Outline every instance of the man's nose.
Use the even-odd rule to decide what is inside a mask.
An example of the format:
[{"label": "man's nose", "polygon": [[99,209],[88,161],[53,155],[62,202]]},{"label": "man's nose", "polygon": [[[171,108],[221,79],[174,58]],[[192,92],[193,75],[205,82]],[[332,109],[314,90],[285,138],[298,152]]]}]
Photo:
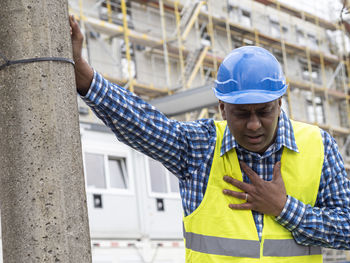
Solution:
[{"label": "man's nose", "polygon": [[251,114],[247,123],[247,129],[255,131],[259,129],[261,126],[261,122],[257,115],[253,113],[254,114]]}]

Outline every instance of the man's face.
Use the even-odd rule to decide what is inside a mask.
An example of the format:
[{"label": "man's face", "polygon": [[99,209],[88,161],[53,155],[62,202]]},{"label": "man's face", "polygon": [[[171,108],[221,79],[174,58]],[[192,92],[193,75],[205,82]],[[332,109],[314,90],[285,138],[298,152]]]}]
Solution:
[{"label": "man's face", "polygon": [[231,104],[219,101],[219,105],[223,119],[227,121],[228,127],[239,145],[252,152],[256,152],[261,154],[265,152],[269,146],[273,143],[277,132],[277,124],[281,109],[281,99],[276,100],[271,102],[258,104]]}]

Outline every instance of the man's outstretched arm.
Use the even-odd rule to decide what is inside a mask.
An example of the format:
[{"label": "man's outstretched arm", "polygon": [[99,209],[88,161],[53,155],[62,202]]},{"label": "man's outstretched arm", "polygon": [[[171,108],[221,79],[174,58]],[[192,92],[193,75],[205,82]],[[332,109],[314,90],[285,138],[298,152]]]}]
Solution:
[{"label": "man's outstretched arm", "polygon": [[109,127],[120,141],[152,158],[160,161],[174,174],[180,178],[186,178],[204,162],[208,162],[215,146],[215,126],[213,120],[204,120],[200,121],[183,123],[178,121],[169,119],[154,107],[133,93],[115,84],[111,83],[100,74],[92,69],[88,63],[83,59],[81,53],[82,49],[83,37],[78,24],[72,16],[70,16],[70,25],[72,29],[72,34],[73,56],[75,63],[75,70],[77,89],[79,93],[95,114],[99,118]]}]

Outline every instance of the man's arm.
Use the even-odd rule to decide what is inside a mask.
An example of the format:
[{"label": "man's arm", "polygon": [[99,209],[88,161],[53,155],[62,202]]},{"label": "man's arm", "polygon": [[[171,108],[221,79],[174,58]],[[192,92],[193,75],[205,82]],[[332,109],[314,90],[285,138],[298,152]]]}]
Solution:
[{"label": "man's arm", "polygon": [[165,115],[133,93],[106,80],[98,72],[94,71],[82,57],[81,52],[83,37],[80,31],[78,23],[70,16],[70,23],[72,30],[73,55],[75,62],[75,72],[78,92],[82,95],[84,100],[101,120],[112,130],[119,140],[133,148],[161,162],[174,174],[182,179],[190,177],[191,173],[206,161],[215,147],[215,136],[216,132],[213,120],[206,120],[191,122],[180,122],[168,119]]},{"label": "man's arm", "polygon": [[339,152],[335,140],[327,133],[322,131],[325,152],[325,156],[318,195],[315,207],[306,205],[294,198],[289,196],[286,204],[280,216],[276,218],[278,222],[291,231],[297,243],[305,245],[321,246],[339,249],[350,249],[350,183],[347,177],[342,158]]}]

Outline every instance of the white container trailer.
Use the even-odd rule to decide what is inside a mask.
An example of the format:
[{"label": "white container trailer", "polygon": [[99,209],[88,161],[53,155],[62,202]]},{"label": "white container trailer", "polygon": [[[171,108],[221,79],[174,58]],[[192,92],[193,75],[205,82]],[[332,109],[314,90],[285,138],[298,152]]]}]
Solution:
[{"label": "white container trailer", "polygon": [[82,144],[88,208],[90,230],[92,242],[93,263],[136,263],[140,262],[169,263],[185,262],[185,254],[182,236],[182,211],[177,178],[171,174],[157,161],[147,157],[118,141],[114,135],[106,128],[100,125],[92,124],[81,124]]}]

